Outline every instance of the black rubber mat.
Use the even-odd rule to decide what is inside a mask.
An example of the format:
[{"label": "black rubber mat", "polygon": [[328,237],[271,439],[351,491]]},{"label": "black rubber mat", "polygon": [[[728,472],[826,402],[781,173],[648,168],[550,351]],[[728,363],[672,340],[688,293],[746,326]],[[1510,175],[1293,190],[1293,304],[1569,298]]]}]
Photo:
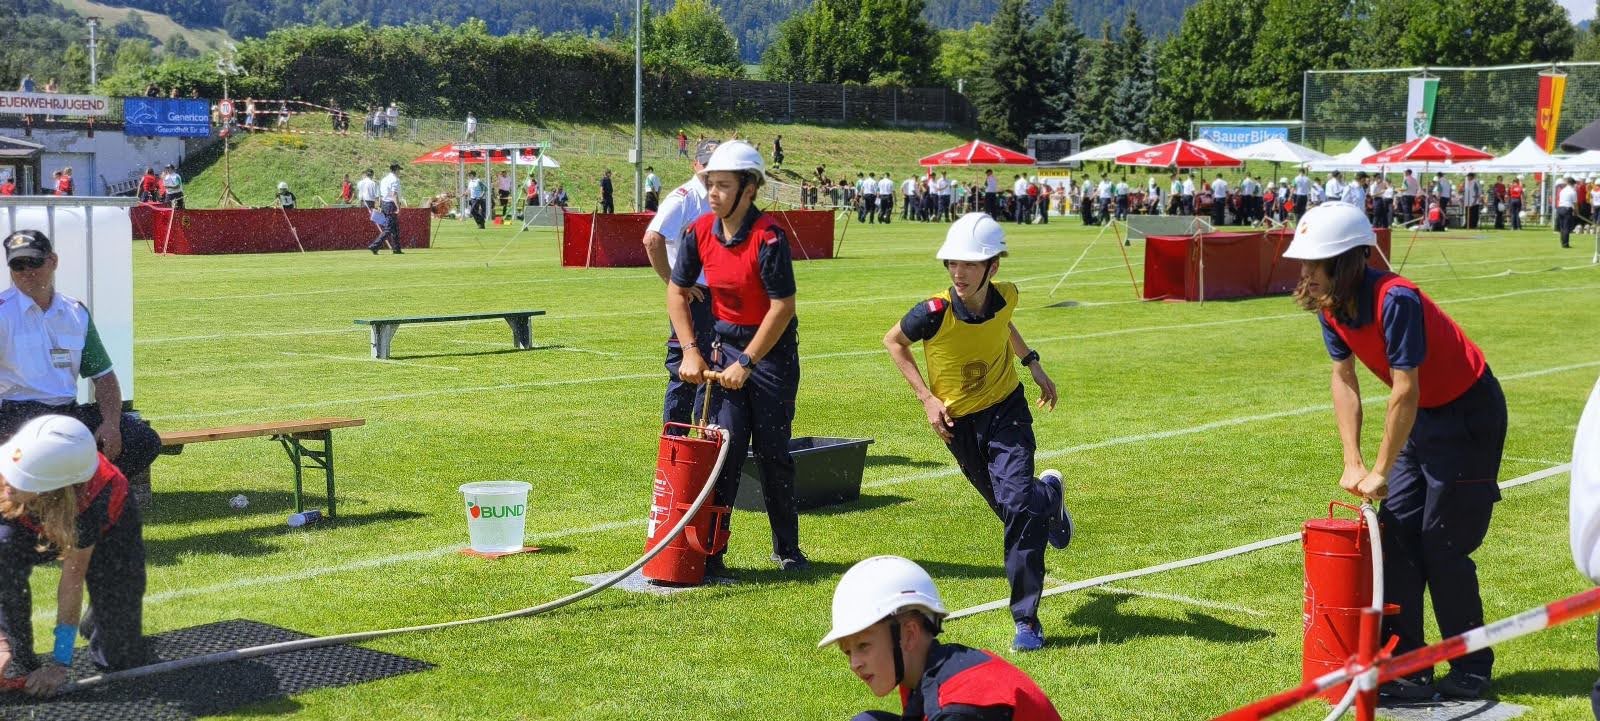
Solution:
[{"label": "black rubber mat", "polygon": [[[430,663],[353,646],[333,646],[299,651],[154,676],[52,699],[35,700],[17,693],[0,693],[0,719],[25,719],[31,721],[186,721],[317,689],[351,685],[433,668]],[[232,620],[172,631],[151,637],[155,659],[151,663],[309,637],[304,634],[255,621]],[[96,673],[81,651],[74,667],[74,678]]]}]

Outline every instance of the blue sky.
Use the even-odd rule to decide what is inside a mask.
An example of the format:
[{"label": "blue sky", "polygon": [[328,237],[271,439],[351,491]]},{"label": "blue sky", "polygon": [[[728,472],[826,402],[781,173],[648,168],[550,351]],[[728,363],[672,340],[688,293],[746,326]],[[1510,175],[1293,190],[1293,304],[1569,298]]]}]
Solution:
[{"label": "blue sky", "polygon": [[1559,0],[1559,3],[1568,10],[1573,22],[1579,22],[1583,20],[1594,18],[1595,4],[1592,0]]}]

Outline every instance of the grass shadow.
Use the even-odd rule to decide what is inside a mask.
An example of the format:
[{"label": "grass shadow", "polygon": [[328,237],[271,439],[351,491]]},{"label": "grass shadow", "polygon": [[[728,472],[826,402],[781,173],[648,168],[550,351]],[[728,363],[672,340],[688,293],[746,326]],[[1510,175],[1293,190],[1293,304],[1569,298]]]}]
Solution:
[{"label": "grass shadow", "polygon": [[1081,305],[1080,301],[1066,300],[1047,305],[1046,308],[1073,308]]},{"label": "grass shadow", "polygon": [[[201,553],[244,557],[265,556],[282,552],[282,548],[267,541],[281,536],[306,533],[317,533],[324,530],[355,527],[376,523],[395,523],[422,518],[425,514],[411,511],[391,510],[376,513],[360,514],[342,514],[336,519],[324,518],[315,524],[300,529],[290,528],[281,522],[239,530],[228,530],[169,539],[145,539],[147,565],[153,566],[176,565],[183,555]],[[285,507],[281,517],[286,518],[289,512]]]},{"label": "grass shadow", "polygon": [[[198,491],[172,491],[156,490],[150,510],[145,512],[143,519],[144,525],[171,524],[184,524],[221,518],[254,517],[270,518],[284,516],[292,512],[293,494],[289,491],[252,491],[246,495],[238,490]],[[232,498],[245,495],[249,504],[245,509],[235,509],[230,505]],[[323,498],[319,495],[307,496],[307,500]],[[320,486],[310,490],[322,490]]]},{"label": "grass shadow", "polygon": [[1542,669],[1521,671],[1495,676],[1492,690],[1497,694],[1526,694],[1539,696],[1564,697],[1583,694],[1593,687],[1600,672],[1593,667],[1578,669]]},{"label": "grass shadow", "polygon": [[930,468],[943,467],[950,464],[945,462],[926,460],[914,460],[904,455],[881,455],[869,454],[866,458],[865,467],[892,466],[901,466],[917,468]]},{"label": "grass shadow", "polygon": [[855,500],[801,511],[802,515],[819,516],[829,516],[860,512],[897,505],[912,500],[905,497],[893,495],[864,495]]},{"label": "grass shadow", "polygon": [[440,358],[490,356],[511,354],[545,350],[558,350],[563,349],[567,346],[555,345],[546,345],[523,349],[513,347],[476,351],[458,351],[401,355],[391,354],[390,359],[398,361],[405,360],[416,360]]},{"label": "grass shadow", "polygon": [[1120,607],[1137,596],[1091,591],[1091,600],[1065,616],[1063,620],[1074,627],[1096,629],[1070,635],[1048,636],[1050,643],[1069,646],[1087,644],[1119,644],[1142,637],[1158,636],[1183,637],[1218,643],[1249,643],[1273,637],[1274,633],[1268,630],[1237,625],[1211,615],[1191,610],[1186,611],[1184,619],[1126,612]]}]

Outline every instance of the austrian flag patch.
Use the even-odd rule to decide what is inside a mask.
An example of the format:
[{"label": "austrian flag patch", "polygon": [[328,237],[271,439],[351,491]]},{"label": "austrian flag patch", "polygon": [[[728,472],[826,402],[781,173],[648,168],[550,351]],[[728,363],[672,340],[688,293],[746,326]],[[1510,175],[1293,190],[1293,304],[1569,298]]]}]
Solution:
[{"label": "austrian flag patch", "polygon": [[946,306],[946,302],[940,298],[934,298],[927,301],[927,306],[930,313],[935,313],[935,314],[943,312]]}]

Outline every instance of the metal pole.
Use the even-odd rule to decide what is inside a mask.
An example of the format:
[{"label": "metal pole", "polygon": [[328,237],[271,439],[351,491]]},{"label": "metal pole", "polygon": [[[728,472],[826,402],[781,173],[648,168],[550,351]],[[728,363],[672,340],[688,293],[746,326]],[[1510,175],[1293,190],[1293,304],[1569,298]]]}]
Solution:
[{"label": "metal pole", "polygon": [[636,213],[643,210],[642,122],[642,0],[635,0],[635,120],[633,153],[634,179],[634,209]]},{"label": "metal pole", "polygon": [[97,35],[98,17],[88,17],[87,20],[89,31],[89,51],[91,82],[91,86],[97,85]]}]

